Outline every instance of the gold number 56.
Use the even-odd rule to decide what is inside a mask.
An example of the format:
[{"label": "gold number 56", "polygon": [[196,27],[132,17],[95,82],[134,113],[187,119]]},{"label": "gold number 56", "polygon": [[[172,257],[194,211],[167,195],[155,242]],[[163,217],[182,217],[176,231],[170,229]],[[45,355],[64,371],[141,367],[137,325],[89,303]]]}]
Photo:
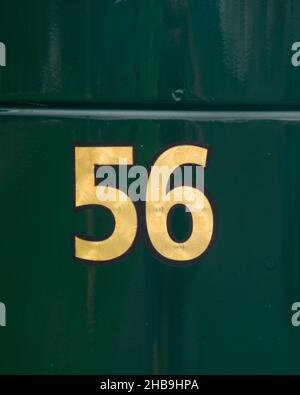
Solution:
[{"label": "gold number 56", "polygon": [[[146,195],[146,220],[148,235],[151,243],[158,255],[167,260],[181,262],[190,261],[200,256],[207,248],[211,241],[213,230],[213,214],[211,206],[203,192],[190,186],[178,186],[167,193],[167,180],[175,169],[186,164],[191,164],[206,167],[207,149],[194,145],[179,145],[168,149],[161,154],[154,164],[150,173]],[[118,165],[121,157],[123,165],[125,160],[127,165],[133,165],[133,147],[75,147],[75,206],[100,205],[104,206],[112,212],[115,222],[114,232],[107,239],[99,241],[90,241],[75,236],[75,256],[83,260],[98,262],[105,262],[114,260],[125,254],[130,248],[135,240],[138,224],[138,218],[135,206],[127,194],[120,190],[107,186],[95,186],[94,173],[94,165]],[[169,234],[167,224],[168,214],[173,206],[180,204],[185,205],[192,214],[192,231],[190,237],[185,241],[181,243],[174,241]],[[168,169],[166,182],[162,182],[160,177],[157,177],[156,170],[162,167]],[[99,201],[99,196],[103,191],[107,199]],[[112,199],[108,199],[111,193]]]}]

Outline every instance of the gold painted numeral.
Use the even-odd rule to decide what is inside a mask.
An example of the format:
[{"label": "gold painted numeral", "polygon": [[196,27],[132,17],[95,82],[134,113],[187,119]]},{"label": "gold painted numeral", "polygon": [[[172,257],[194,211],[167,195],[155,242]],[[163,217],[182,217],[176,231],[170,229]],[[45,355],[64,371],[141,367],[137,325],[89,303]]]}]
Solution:
[{"label": "gold painted numeral", "polygon": [[[146,204],[146,220],[149,237],[154,248],[162,256],[170,260],[181,261],[187,261],[192,260],[200,256],[207,248],[212,238],[213,226],[213,215],[211,205],[203,193],[198,189],[188,186],[183,186],[177,187],[166,193],[168,180],[172,172],[180,166],[187,164],[193,164],[205,167],[206,163],[207,149],[201,147],[190,145],[175,146],[163,152],[156,161],[151,171],[148,184]],[[172,240],[168,232],[167,223],[168,214],[172,206],[182,204],[188,208],[192,216],[193,224],[192,232],[188,240],[182,243],[178,243]],[[164,177],[160,177],[157,173],[161,168],[168,169],[169,174],[164,174]],[[158,200],[156,195],[154,200],[155,190],[158,195]]]},{"label": "gold painted numeral", "polygon": [[[208,247],[211,241],[214,223],[212,207],[203,192],[196,188],[189,186],[176,187],[167,193],[168,180],[175,169],[186,164],[191,164],[206,167],[207,149],[194,145],[179,145],[168,149],[161,154],[152,167],[149,178],[146,195],[146,220],[148,235],[152,245],[158,254],[165,259],[184,263],[198,258]],[[112,261],[122,256],[129,250],[133,243],[137,233],[138,219],[134,204],[127,194],[120,190],[109,186],[95,186],[94,177],[94,165],[119,165],[119,158],[122,158],[122,164],[133,165],[133,147],[75,147],[75,156],[76,200],[76,207],[91,205],[102,205],[111,210],[115,220],[115,229],[111,236],[101,241],[89,241],[75,236],[75,256],[80,259],[97,262]],[[167,221],[169,213],[172,207],[179,204],[184,205],[192,215],[192,232],[188,239],[181,243],[176,242],[169,236]],[[162,179],[157,173],[162,167],[167,170]],[[107,199],[98,199],[103,192]]]},{"label": "gold painted numeral", "polygon": [[[84,260],[101,262],[113,260],[123,255],[131,246],[135,238],[137,230],[137,215],[135,207],[133,203],[125,193],[112,187],[96,187],[94,181],[94,165],[118,165],[121,157],[128,165],[133,164],[133,147],[75,147],[75,153],[76,207],[88,205],[101,205],[106,207],[112,212],[115,222],[115,229],[111,236],[102,241],[90,241],[75,237],[75,253],[76,257]],[[106,199],[101,199],[101,204],[98,196],[105,193]],[[107,198],[111,193],[112,199]]]}]

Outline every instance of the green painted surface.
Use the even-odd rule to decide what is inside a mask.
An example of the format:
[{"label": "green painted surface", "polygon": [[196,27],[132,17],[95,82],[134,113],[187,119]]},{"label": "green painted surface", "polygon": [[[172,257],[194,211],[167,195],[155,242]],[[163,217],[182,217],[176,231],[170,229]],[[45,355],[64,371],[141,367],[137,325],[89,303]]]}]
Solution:
[{"label": "green painted surface", "polygon": [[[55,116],[0,116],[1,251],[0,300],[7,306],[7,326],[0,328],[0,373],[114,373],[127,374],[150,373],[300,373],[299,360],[300,330],[291,326],[291,305],[300,298],[299,275],[299,211],[300,183],[298,173],[300,140],[299,121],[148,120],[105,120],[98,117],[66,118]],[[159,149],[171,143],[187,141],[210,146],[208,166],[205,171],[205,187],[213,204],[216,221],[214,241],[207,253],[192,266],[184,268],[170,266],[157,260],[147,248],[141,235],[131,254],[122,261],[105,267],[83,265],[72,258],[71,234],[77,232],[102,236],[111,229],[110,217],[96,210],[74,211],[72,146],[76,142],[106,144],[112,142],[136,145],[136,164],[150,164]],[[180,227],[178,215],[174,225]]]},{"label": "green painted surface", "polygon": [[293,67],[291,63],[291,45],[300,40],[300,2],[296,0],[78,0],[2,0],[0,6],[0,40],[7,46],[7,67],[0,67],[0,101],[8,103],[56,103],[116,107],[123,105],[134,107],[149,106],[159,108],[166,106],[175,108],[191,106],[200,107],[229,105],[237,107],[263,105],[299,105],[300,68]]},{"label": "green painted surface", "polygon": [[[300,373],[299,357],[300,330],[291,325],[291,304],[300,300],[299,273],[299,210],[300,186],[299,175],[300,115],[271,113],[263,119],[263,113],[235,113],[231,116],[216,112],[195,114],[170,111],[166,120],[160,112],[126,113],[129,108],[222,110],[267,109],[284,111],[298,108],[300,100],[300,69],[291,65],[291,45],[300,39],[300,2],[295,0],[80,0],[76,1],[48,0],[2,0],[0,6],[0,41],[6,45],[6,67],[0,66],[0,171],[1,189],[0,200],[1,222],[0,300],[7,307],[7,327],[0,327],[0,373],[90,373],[95,374],[200,373]],[[134,144],[137,165],[150,165],[162,147],[183,141],[209,146],[209,159],[205,174],[205,188],[213,206],[216,222],[213,242],[206,254],[193,265],[184,268],[171,266],[157,260],[148,248],[142,235],[140,219],[137,242],[130,255],[115,264],[103,266],[84,265],[72,258],[72,234],[76,232],[104,238],[112,230],[113,222],[108,212],[92,209],[74,212],[73,153],[73,144]],[[176,236],[185,237],[184,214],[177,212],[172,222]],[[20,104],[35,107],[34,111],[15,111]],[[92,112],[92,108],[120,110],[116,113]],[[43,111],[49,105],[59,107],[61,111]],[[11,105],[11,112],[4,110],[6,103]]]}]

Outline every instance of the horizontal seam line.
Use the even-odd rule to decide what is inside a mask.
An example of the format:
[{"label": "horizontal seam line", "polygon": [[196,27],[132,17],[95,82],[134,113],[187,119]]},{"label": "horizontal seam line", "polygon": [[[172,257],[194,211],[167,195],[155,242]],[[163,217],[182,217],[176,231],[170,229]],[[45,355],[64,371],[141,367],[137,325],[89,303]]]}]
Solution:
[{"label": "horizontal seam line", "polygon": [[87,109],[67,108],[69,109],[55,108],[30,108],[0,107],[0,116],[37,116],[69,118],[83,118],[108,119],[142,119],[149,120],[153,119],[196,120],[280,120],[291,120],[300,121],[300,111],[279,111],[275,110],[261,111],[251,111],[203,110],[119,110],[115,109],[111,110]]}]

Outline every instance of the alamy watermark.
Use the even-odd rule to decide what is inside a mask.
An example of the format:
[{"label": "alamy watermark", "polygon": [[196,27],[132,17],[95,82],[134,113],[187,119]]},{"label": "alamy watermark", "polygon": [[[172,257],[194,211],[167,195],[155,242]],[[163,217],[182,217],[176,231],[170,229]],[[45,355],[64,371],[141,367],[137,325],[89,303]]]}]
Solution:
[{"label": "alamy watermark", "polygon": [[152,166],[150,174],[144,166],[135,165],[128,167],[125,159],[120,158],[118,167],[103,165],[97,168],[95,173],[96,183],[96,196],[99,201],[123,201],[126,197],[124,193],[134,202],[150,200],[153,202],[185,202],[189,203],[189,210],[186,206],[187,211],[196,211],[202,209],[199,199],[199,195],[196,191],[200,191],[204,194],[204,168],[200,166],[186,165],[180,167],[174,166]]},{"label": "alamy watermark", "polygon": [[2,42],[0,42],[0,66],[2,66],[2,67],[6,66],[6,47],[4,43]]},{"label": "alamy watermark", "polygon": [[296,302],[292,304],[291,310],[294,312],[291,319],[291,322],[294,327],[296,327],[300,326],[300,302]]},{"label": "alamy watermark", "polygon": [[6,307],[4,303],[0,302],[0,326],[4,327],[5,325],[6,327]]}]

